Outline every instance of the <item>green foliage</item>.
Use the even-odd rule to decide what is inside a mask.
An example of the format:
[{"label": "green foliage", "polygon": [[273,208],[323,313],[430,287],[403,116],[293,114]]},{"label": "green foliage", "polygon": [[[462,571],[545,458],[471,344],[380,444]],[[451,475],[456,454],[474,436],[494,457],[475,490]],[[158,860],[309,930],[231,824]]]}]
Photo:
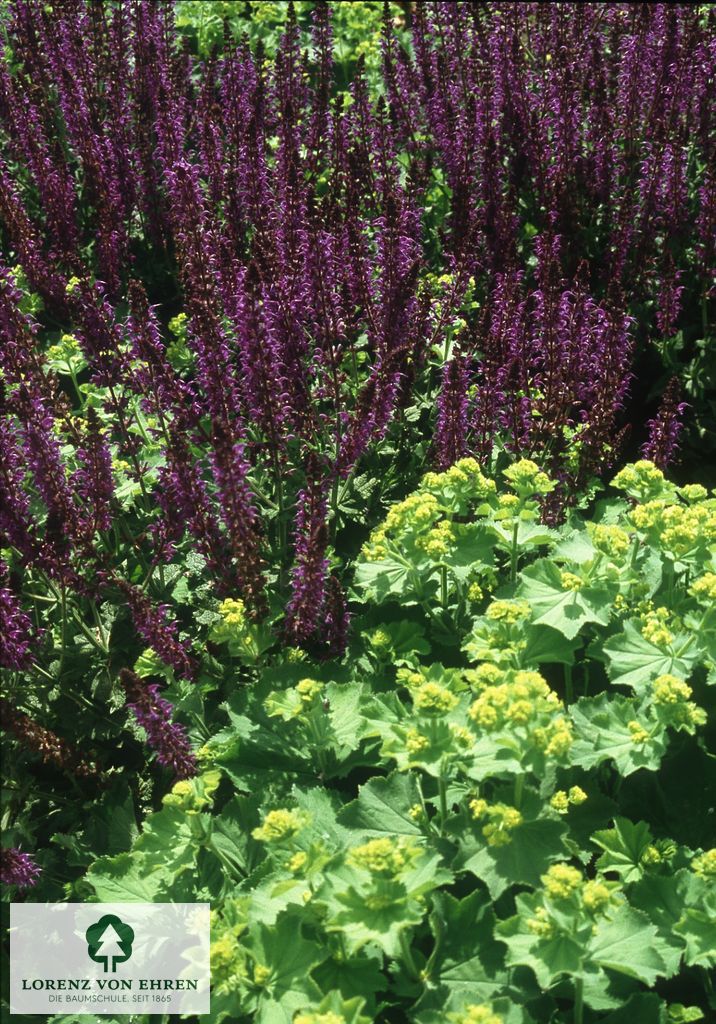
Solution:
[{"label": "green foliage", "polygon": [[[288,18],[289,2],[256,2],[252,0],[178,0],[175,9],[175,24],[179,31],[191,40],[200,56],[205,57],[223,43],[225,24],[235,40],[247,39],[253,50],[260,42],[267,56],[272,59],[275,55]],[[373,90],[380,88],[381,38],[384,6],[382,0],[366,0],[360,3],[353,0],[329,2],[335,47],[336,79],[341,88],[349,82],[359,61],[364,61],[368,83]],[[296,0],[294,7],[303,47],[310,45],[311,14],[316,5],[315,0]],[[406,29],[403,5],[391,1],[388,5],[388,15],[402,45],[409,46],[409,33]]]},{"label": "green foliage", "polygon": [[[228,646],[235,669],[254,673],[251,685],[238,687],[217,712],[216,723],[200,752],[203,774],[174,788],[128,850],[98,858],[79,886],[96,898],[210,899],[214,907],[214,1020],[315,1023],[404,1019],[420,1022],[639,1021],[696,1021],[709,1005],[698,974],[716,965],[716,861],[705,822],[699,846],[683,836],[679,815],[663,802],[685,756],[713,774],[705,754],[713,708],[716,500],[705,492],[675,488],[648,462],[627,467],[614,482],[633,499],[614,498],[593,521],[573,513],[562,527],[546,529],[539,522],[539,503],[552,484],[532,462],[517,462],[498,480],[486,477],[470,459],[441,474],[428,473],[417,491],[392,509],[366,543],[354,576],[356,612],[353,646],[341,662],[283,661],[248,637],[252,628],[232,605],[206,624],[208,642]],[[690,1005],[666,1002],[664,984],[685,972]]]}]

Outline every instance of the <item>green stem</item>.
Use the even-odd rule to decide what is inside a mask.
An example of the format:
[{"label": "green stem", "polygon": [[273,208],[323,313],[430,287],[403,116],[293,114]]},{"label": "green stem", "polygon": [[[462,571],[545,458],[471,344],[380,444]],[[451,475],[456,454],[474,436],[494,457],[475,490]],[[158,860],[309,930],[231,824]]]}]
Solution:
[{"label": "green stem", "polygon": [[513,583],[516,579],[518,559],[517,553],[518,549],[518,542],[519,521],[516,521],[513,527],[511,554],[511,580]]},{"label": "green stem", "polygon": [[400,931],[400,945],[402,957],[409,974],[415,980],[419,980],[420,975],[411,950],[404,930]]},{"label": "green stem", "polygon": [[447,566],[443,565],[440,567],[441,579],[441,603],[444,608],[447,608],[448,600],[448,593]]},{"label": "green stem", "polygon": [[441,831],[443,830],[447,819],[448,813],[447,798],[446,781],[442,774],[441,774],[438,780],[439,797],[440,805]]},{"label": "green stem", "polygon": [[580,976],[575,978],[574,1024],[583,1024],[583,987],[584,985],[583,978]]},{"label": "green stem", "polygon": [[519,810],[521,805],[524,787],[525,775],[521,773],[521,775],[516,776],[514,786],[514,802],[515,808]]}]

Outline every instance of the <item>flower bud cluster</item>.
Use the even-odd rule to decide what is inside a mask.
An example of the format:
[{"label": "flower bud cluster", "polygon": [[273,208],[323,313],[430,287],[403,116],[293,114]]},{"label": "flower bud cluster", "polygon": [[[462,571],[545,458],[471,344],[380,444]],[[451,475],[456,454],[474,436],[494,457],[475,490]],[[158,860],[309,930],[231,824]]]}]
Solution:
[{"label": "flower bud cluster", "polygon": [[631,497],[643,502],[659,497],[670,497],[673,490],[666,480],[663,472],[652,462],[648,460],[639,460],[623,468],[612,480],[612,486],[619,490],[623,490]]},{"label": "flower bud cluster", "polygon": [[512,840],[512,834],[524,821],[522,814],[514,807],[501,803],[489,804],[485,799],[474,799],[470,802],[469,807],[472,817],[479,821],[487,819],[486,823],[481,830],[488,846],[497,847],[509,844]]},{"label": "flower bud cluster", "polygon": [[404,839],[396,840],[386,837],[382,837],[352,848],[348,853],[348,861],[353,865],[367,871],[372,875],[386,878],[395,877],[406,867],[410,865],[419,852],[419,848]]},{"label": "flower bud cluster", "polygon": [[260,842],[271,843],[279,843],[294,836],[309,823],[305,813],[297,810],[281,809],[271,810],[266,814],[261,825],[252,830],[252,837]]},{"label": "flower bud cluster", "polygon": [[527,731],[527,740],[550,757],[560,758],[569,751],[572,741],[572,725],[560,712],[560,702],[557,695],[538,672],[521,670],[516,672],[506,672],[498,676],[492,671],[491,676],[504,681],[492,683],[485,683],[468,712],[469,718],[480,731],[491,732],[523,726]]},{"label": "flower bud cluster", "polygon": [[616,884],[606,882],[600,878],[586,880],[580,870],[569,864],[561,862],[552,865],[541,878],[543,888],[541,893],[542,905],[537,906],[533,917],[527,920],[527,928],[534,934],[546,939],[553,938],[561,929],[565,909],[568,904],[583,915],[585,920],[593,923],[595,917],[603,915],[614,901],[615,897]]},{"label": "flower bud cluster", "polygon": [[587,794],[578,786],[572,786],[569,791],[561,790],[557,790],[550,799],[550,806],[560,814],[566,814],[571,806],[579,806],[585,802],[588,798]]},{"label": "flower bud cluster", "polygon": [[706,711],[690,700],[693,690],[686,682],[671,674],[663,674],[655,679],[653,685],[653,701],[662,717],[666,717],[670,724],[685,726],[690,729],[705,725],[707,718]]},{"label": "flower bud cluster", "polygon": [[504,1018],[500,1015],[494,1012],[490,1006],[486,1004],[468,1004],[462,1012],[448,1015],[449,1019],[456,1024],[504,1024]]}]

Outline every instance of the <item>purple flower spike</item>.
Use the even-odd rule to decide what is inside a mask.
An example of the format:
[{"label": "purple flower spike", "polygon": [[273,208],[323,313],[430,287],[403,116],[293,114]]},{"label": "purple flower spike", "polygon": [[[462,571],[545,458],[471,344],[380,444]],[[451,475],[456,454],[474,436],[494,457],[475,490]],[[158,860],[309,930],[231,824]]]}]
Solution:
[{"label": "purple flower spike", "polygon": [[18,670],[25,668],[30,661],[30,633],[31,625],[29,617],[21,608],[16,596],[6,585],[9,575],[6,564],[0,560],[0,667]]},{"label": "purple flower spike", "polygon": [[465,454],[468,423],[468,390],[470,379],[470,372],[467,358],[457,355],[444,365],[441,393],[438,402],[438,411],[435,438],[435,449],[437,466],[441,470],[447,469]]},{"label": "purple flower spike", "polygon": [[327,499],[324,485],[313,479],[309,479],[306,488],[299,493],[296,520],[295,564],[292,573],[292,595],[287,608],[286,629],[288,636],[299,642],[306,641],[315,631],[325,599],[328,561],[325,555],[328,540],[327,515]]},{"label": "purple flower spike", "polygon": [[41,873],[41,869],[35,862],[31,856],[15,848],[3,848],[0,852],[0,882],[5,885],[13,885],[19,888],[27,888],[35,885]]},{"label": "purple flower spike", "polygon": [[165,605],[154,606],[143,591],[123,581],[117,581],[120,588],[126,596],[136,630],[141,637],[164,662],[175,670],[178,675],[193,680],[197,670],[197,666],[184,644],[177,639],[177,622],[167,621],[167,609]]},{"label": "purple flower spike", "polygon": [[683,428],[682,417],[688,403],[679,402],[680,390],[679,380],[675,377],[670,380],[663,395],[660,407],[656,417],[648,422],[649,438],[641,450],[643,457],[652,461],[659,469],[664,470],[675,460],[679,445],[679,437]]},{"label": "purple flower spike", "polygon": [[160,764],[173,770],[177,779],[185,779],[194,776],[197,771],[197,763],[186,732],[183,726],[172,721],[173,709],[172,705],[160,696],[159,687],[155,684],[145,684],[143,680],[133,672],[124,668],[120,673],[120,680],[127,694],[126,705],[133,713],[137,722],[146,732],[148,745],[155,751]]}]

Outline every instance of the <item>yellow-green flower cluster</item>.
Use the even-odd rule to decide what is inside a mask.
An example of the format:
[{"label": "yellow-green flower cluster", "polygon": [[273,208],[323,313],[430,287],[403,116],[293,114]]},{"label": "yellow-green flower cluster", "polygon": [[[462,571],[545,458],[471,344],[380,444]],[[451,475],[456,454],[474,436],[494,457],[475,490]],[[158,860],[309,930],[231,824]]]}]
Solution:
[{"label": "yellow-green flower cluster", "polygon": [[500,1015],[494,1012],[490,1006],[486,1004],[468,1004],[461,1013],[452,1013],[448,1015],[449,1019],[456,1024],[503,1024],[504,1018]]},{"label": "yellow-green flower cluster", "polygon": [[219,643],[227,642],[241,638],[246,631],[248,624],[244,602],[240,599],[226,598],[220,605],[218,611],[222,619],[212,627],[211,636],[212,641]]},{"label": "yellow-green flower cluster", "polygon": [[80,354],[81,350],[79,342],[75,335],[63,333],[59,341],[47,349],[47,355],[48,359],[55,361],[63,360],[67,362],[75,356]]},{"label": "yellow-green flower cluster", "polygon": [[269,843],[276,843],[292,837],[307,824],[306,815],[299,811],[286,809],[277,809],[267,813],[263,820],[262,825],[252,830],[252,837],[259,841]]},{"label": "yellow-green flower cluster", "polygon": [[559,790],[554,793],[550,801],[550,806],[560,814],[566,814],[570,806],[578,806],[584,803],[588,798],[586,793],[578,786],[573,786],[567,791],[563,790]]},{"label": "yellow-green flower cluster", "polygon": [[452,511],[466,511],[468,502],[486,500],[496,493],[496,483],[484,476],[476,460],[469,457],[460,460],[447,470],[441,473],[426,473],[421,482],[421,488],[430,492],[448,505]]},{"label": "yellow-green flower cluster", "polygon": [[551,899],[558,900],[569,899],[581,887],[583,880],[582,874],[577,868],[565,863],[558,863],[551,866],[541,878],[545,892]]},{"label": "yellow-green flower cluster", "polygon": [[408,535],[418,535],[429,530],[441,514],[441,508],[435,495],[418,490],[403,501],[392,506],[382,524],[373,531],[369,540],[362,550],[362,555],[366,561],[379,561],[388,555],[388,545],[391,540],[399,540]]},{"label": "yellow-green flower cluster", "polygon": [[385,837],[371,840],[348,851],[348,861],[356,866],[368,871],[372,875],[384,877],[395,877],[412,861],[419,852],[418,848],[403,840],[396,841],[390,838]]},{"label": "yellow-green flower cluster", "polygon": [[691,870],[700,877],[706,880],[716,880],[716,848],[712,848],[693,859],[691,863]]},{"label": "yellow-green flower cluster", "polygon": [[293,1020],[293,1024],[346,1024],[345,1018],[342,1014],[338,1014],[331,1011],[323,1012],[303,1012],[296,1015]]},{"label": "yellow-green flower cluster", "polygon": [[419,537],[416,541],[415,547],[425,552],[432,561],[439,562],[446,557],[455,541],[455,531],[449,519],[442,519],[423,536]]},{"label": "yellow-green flower cluster", "polygon": [[402,546],[412,542],[417,549],[425,552],[432,560],[439,561],[447,555],[457,535],[457,527],[446,516],[466,513],[471,503],[491,497],[496,491],[495,482],[484,477],[475,459],[468,458],[459,461],[444,473],[426,473],[417,491],[390,508],[383,523],[373,531],[369,540],[362,550],[362,558],[372,563],[387,558],[392,542]]},{"label": "yellow-green flower cluster", "polygon": [[630,548],[631,539],[627,531],[616,525],[593,524],[589,523],[587,528],[593,544],[596,550],[606,555],[613,561],[618,562],[622,560]]},{"label": "yellow-green flower cluster", "polygon": [[587,881],[582,890],[582,901],[585,908],[592,913],[599,913],[604,910],[611,900],[611,893],[608,887],[602,882],[595,880]]},{"label": "yellow-green flower cluster", "polygon": [[295,689],[303,705],[311,705],[321,694],[324,688],[323,683],[313,679],[305,678],[296,685]]},{"label": "yellow-green flower cluster", "polygon": [[669,620],[670,616],[669,610],[663,606],[646,613],[642,621],[641,631],[644,638],[653,645],[662,648],[668,647],[674,640],[673,633],[666,624]]},{"label": "yellow-green flower cluster", "polygon": [[485,683],[469,710],[468,716],[480,730],[493,731],[512,726],[526,726],[530,731],[529,735],[536,746],[550,756],[560,757],[569,750],[572,740],[572,725],[561,715],[557,714],[560,704],[559,698],[538,672],[523,670],[513,673],[511,680],[508,675],[499,676],[506,680],[493,684]]},{"label": "yellow-green flower cluster", "polygon": [[682,680],[670,674],[663,674],[655,679],[653,686],[654,698],[655,703],[672,705],[687,701],[691,696],[693,691],[689,685]]},{"label": "yellow-green flower cluster", "polygon": [[504,623],[509,625],[513,625],[529,618],[531,614],[531,608],[529,602],[521,599],[510,599],[508,600],[494,600],[488,607],[485,614],[490,621]]},{"label": "yellow-green flower cluster", "polygon": [[707,608],[716,605],[716,573],[712,572],[707,572],[691,584],[689,592],[699,603],[705,605]]},{"label": "yellow-green flower cluster", "polygon": [[430,740],[416,729],[411,728],[407,730],[405,738],[405,748],[410,755],[418,755],[430,747]]},{"label": "yellow-green flower cluster", "polygon": [[570,750],[573,740],[573,734],[571,722],[559,715],[547,728],[536,729],[533,734],[533,739],[536,745],[549,757],[553,757],[557,759],[563,758]]},{"label": "yellow-green flower cluster", "polygon": [[[587,921],[593,921],[594,917],[604,913],[614,898],[615,883],[606,883],[601,879],[585,880],[581,871],[571,865],[562,862],[554,864],[541,876],[543,905],[536,908],[533,917],[526,921],[528,930],[542,938],[552,938],[562,927],[561,917],[565,909],[560,904],[570,903],[586,914]],[[556,908],[551,904],[558,904]]]},{"label": "yellow-green flower cluster", "polygon": [[708,497],[708,492],[706,488],[699,484],[689,484],[678,488],[678,493],[683,499],[689,503],[694,503],[706,500]]},{"label": "yellow-green flower cluster", "polygon": [[297,874],[301,872],[305,866],[308,860],[308,854],[304,851],[299,851],[293,855],[289,860],[287,866],[292,873]]},{"label": "yellow-green flower cluster", "polygon": [[265,987],[272,974],[272,969],[265,965],[258,963],[254,965],[253,972],[253,981],[256,986],[261,987]]},{"label": "yellow-green flower cluster", "polygon": [[494,519],[499,522],[503,522],[511,520],[513,516],[519,514],[520,508],[520,500],[516,494],[501,494],[497,500],[497,508],[494,514]]},{"label": "yellow-green flower cluster", "polygon": [[612,486],[627,493],[631,496],[641,501],[646,501],[665,493],[670,493],[670,488],[665,479],[663,472],[656,467],[654,463],[648,460],[640,460],[623,468],[612,481]]},{"label": "yellow-green flower cluster", "polygon": [[647,742],[650,738],[650,733],[645,729],[641,723],[635,720],[630,720],[627,725],[631,738],[631,742],[635,745],[641,745]]},{"label": "yellow-green flower cluster", "polygon": [[222,995],[238,988],[246,978],[246,972],[243,956],[236,936],[226,933],[210,944],[210,955],[212,987]]},{"label": "yellow-green flower cluster", "polygon": [[668,713],[669,720],[674,724],[682,724],[692,728],[704,725],[707,719],[706,712],[696,704],[690,700],[693,692],[691,687],[685,682],[677,677],[670,674],[663,674],[655,679],[653,686],[653,697],[655,705]]},{"label": "yellow-green flower cluster", "polygon": [[470,602],[475,604],[480,602],[484,596],[483,589],[478,582],[474,582],[469,585],[467,593],[467,597]]},{"label": "yellow-green flower cluster", "polygon": [[511,482],[513,488],[518,495],[523,498],[535,495],[546,495],[555,488],[556,484],[531,459],[520,459],[504,471],[505,478]]},{"label": "yellow-green flower cluster", "polygon": [[486,824],[481,829],[488,846],[497,847],[509,844],[512,839],[512,832],[523,823],[523,816],[516,808],[502,803],[489,804],[483,799],[473,799],[469,805],[470,812],[476,820],[488,819]]},{"label": "yellow-green flower cluster", "polygon": [[584,585],[584,580],[579,576],[574,573],[567,571],[562,571],[560,574],[560,581],[561,585],[564,590],[579,591]]},{"label": "yellow-green flower cluster", "polygon": [[689,506],[667,503],[657,500],[653,500],[633,508],[630,517],[632,522],[639,529],[646,531],[652,530],[661,548],[674,559],[685,558],[701,547],[706,548],[716,542],[716,510],[711,501]]},{"label": "yellow-green flower cluster", "polygon": [[455,708],[458,703],[458,697],[448,689],[435,682],[429,681],[424,683],[413,691],[413,702],[416,710],[425,714],[438,716],[447,714]]},{"label": "yellow-green flower cluster", "polygon": [[384,629],[377,629],[366,636],[369,647],[376,653],[381,656],[386,654],[391,650],[392,642],[389,634]]},{"label": "yellow-green flower cluster", "polygon": [[650,844],[641,855],[639,863],[646,867],[652,867],[662,863],[663,859],[662,855],[657,846]]}]

